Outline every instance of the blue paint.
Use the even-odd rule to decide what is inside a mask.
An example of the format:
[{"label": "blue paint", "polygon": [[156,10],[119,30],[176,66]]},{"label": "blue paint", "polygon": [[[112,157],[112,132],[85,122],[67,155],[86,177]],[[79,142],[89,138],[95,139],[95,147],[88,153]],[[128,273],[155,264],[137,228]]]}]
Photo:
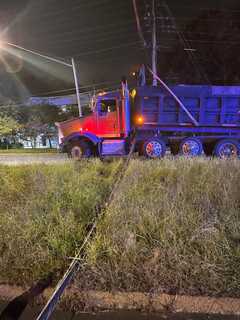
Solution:
[{"label": "blue paint", "polygon": [[108,155],[124,155],[126,154],[125,145],[125,140],[123,139],[115,139],[113,140],[104,140],[102,143],[101,155],[105,156]]},{"label": "blue paint", "polygon": [[[233,126],[240,127],[240,87],[203,86],[179,85],[171,87],[171,88],[199,124],[199,126],[208,131],[208,127],[219,127],[231,130]],[[178,126],[186,126],[193,125],[187,114],[180,107],[176,101],[167,93],[162,88],[154,87],[141,87],[137,90],[137,94],[135,102],[135,111],[138,113],[143,115],[145,125],[154,125],[159,127],[166,126],[166,125],[174,128]],[[192,131],[199,132],[198,130],[193,128]]]},{"label": "blue paint", "polygon": [[131,130],[131,126],[130,111],[130,102],[129,91],[126,87],[125,92],[125,128],[126,136],[128,136]]},{"label": "blue paint", "polygon": [[[123,84],[122,90],[108,93],[99,96],[99,99],[116,99],[118,107],[118,122],[119,128],[116,135],[111,137],[111,140],[105,141],[107,134],[111,132],[112,128],[106,121],[104,122],[99,116],[97,125],[87,132],[76,132],[65,138],[64,143],[66,146],[72,139],[78,139],[82,137],[88,138],[97,148],[99,155],[123,154],[124,144],[127,150],[131,150],[132,133],[134,133],[136,143],[135,147],[135,151],[142,153],[145,143],[149,139],[153,139],[158,138],[171,148],[176,146],[181,147],[182,140],[188,137],[193,137],[197,139],[201,148],[199,152],[204,149],[215,146],[221,139],[233,139],[238,147],[240,140],[240,86],[230,86],[180,85],[169,87],[178,98],[177,99],[165,89],[161,87],[142,86],[136,89],[136,95],[131,95],[131,105],[127,86]],[[105,132],[101,139],[97,138],[91,131],[96,133],[98,128]]]},{"label": "blue paint", "polygon": [[216,126],[208,127],[205,126],[201,127],[196,127],[184,125],[182,126],[174,126],[168,125],[170,126],[166,126],[158,125],[160,126],[152,125],[145,125],[140,128],[137,130],[148,131],[156,130],[156,133],[159,129],[162,132],[168,132],[185,133],[189,133],[200,134],[205,133],[214,134],[214,133],[230,135],[238,136],[240,139],[240,127],[214,127]]},{"label": "blue paint", "polygon": [[63,145],[67,145],[68,142],[80,139],[81,138],[86,138],[91,141],[94,145],[97,145],[100,141],[100,139],[98,137],[91,133],[87,132],[75,132],[63,139]]}]

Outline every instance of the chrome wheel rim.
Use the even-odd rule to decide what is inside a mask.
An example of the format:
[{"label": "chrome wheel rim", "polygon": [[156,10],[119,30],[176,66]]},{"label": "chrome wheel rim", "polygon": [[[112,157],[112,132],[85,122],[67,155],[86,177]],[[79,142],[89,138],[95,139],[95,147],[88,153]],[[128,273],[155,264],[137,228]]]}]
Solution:
[{"label": "chrome wheel rim", "polygon": [[236,145],[231,143],[226,143],[222,145],[219,150],[219,156],[221,159],[236,158],[238,157],[238,149]]},{"label": "chrome wheel rim", "polygon": [[162,156],[163,148],[161,144],[162,143],[160,143],[156,141],[153,141],[149,142],[146,146],[146,152],[148,156],[148,157],[153,158],[160,158]]},{"label": "chrome wheel rim", "polygon": [[200,153],[200,147],[198,142],[193,140],[188,140],[190,141],[186,141],[182,146],[182,151],[183,155],[192,156],[198,156]]}]

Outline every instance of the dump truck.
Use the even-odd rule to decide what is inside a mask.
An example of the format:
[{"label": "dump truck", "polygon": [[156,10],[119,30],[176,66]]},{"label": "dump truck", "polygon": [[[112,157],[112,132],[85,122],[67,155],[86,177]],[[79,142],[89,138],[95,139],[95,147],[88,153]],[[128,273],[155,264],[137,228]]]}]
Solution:
[{"label": "dump truck", "polygon": [[198,156],[204,154],[208,156],[215,156],[221,158],[238,158],[240,154],[240,86],[179,85],[171,86],[168,91],[165,87],[142,86],[129,90],[126,82],[119,89],[113,92],[101,93],[97,95],[92,113],[84,117],[69,120],[57,124],[59,135],[60,150],[67,152],[72,158],[77,159],[95,156],[101,157],[118,156],[124,156],[128,155],[134,143],[134,151],[148,158],[163,158],[168,149],[173,155]]}]

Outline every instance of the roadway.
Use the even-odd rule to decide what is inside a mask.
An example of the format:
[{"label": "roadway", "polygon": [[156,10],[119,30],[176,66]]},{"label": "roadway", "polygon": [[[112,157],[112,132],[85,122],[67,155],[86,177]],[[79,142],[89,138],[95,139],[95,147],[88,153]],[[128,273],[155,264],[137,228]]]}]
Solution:
[{"label": "roadway", "polygon": [[52,153],[40,154],[16,154],[18,153],[10,154],[12,153],[6,154],[1,154],[0,152],[0,164],[7,165],[20,165],[37,164],[41,163],[46,164],[62,163],[66,162],[68,158],[66,154],[60,154],[56,153],[50,154]]}]

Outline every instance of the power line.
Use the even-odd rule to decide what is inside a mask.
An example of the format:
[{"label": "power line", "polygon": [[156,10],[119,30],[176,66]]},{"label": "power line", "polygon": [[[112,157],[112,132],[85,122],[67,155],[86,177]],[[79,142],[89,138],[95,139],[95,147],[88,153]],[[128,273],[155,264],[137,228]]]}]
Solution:
[{"label": "power line", "polygon": [[[32,14],[27,16],[28,20],[28,21],[32,22],[32,21],[36,22],[39,20],[45,20],[54,18],[54,21],[56,21],[57,17],[64,17],[64,19],[71,19],[65,14],[72,11],[73,14],[76,14],[83,10],[86,12],[86,10],[91,10],[95,9],[100,6],[104,6],[103,2],[111,1],[109,0],[96,0],[96,2],[90,1],[84,4],[71,5],[60,8],[62,9],[56,10],[56,6],[57,7],[63,3],[59,3],[59,0],[58,0],[56,4],[48,0],[48,9],[46,12],[46,7],[44,6],[38,8],[34,7],[36,15]],[[49,8],[49,7],[52,3],[53,4],[52,8]],[[39,2],[40,3],[44,1]]]},{"label": "power line", "polygon": [[[136,45],[137,48],[138,46],[139,41],[134,41],[129,43],[117,46],[108,47],[103,49],[89,51],[85,51],[81,52],[74,56],[78,57],[87,55],[91,54],[100,53],[106,53],[107,51],[111,51],[111,50],[120,48],[128,46],[132,46]],[[62,63],[69,65],[69,64],[65,62],[67,58],[68,58],[71,56],[63,58],[58,58],[56,59],[61,59]],[[31,54],[32,52],[32,50],[26,49],[23,50],[26,51]],[[16,46],[18,50],[19,49],[22,47]],[[52,58],[53,62],[55,61],[55,58]],[[43,55],[42,53],[39,53],[40,56]],[[45,52],[44,54],[45,55]]]},{"label": "power line", "polygon": [[144,47],[146,47],[146,42],[144,38],[141,26],[138,10],[136,2],[136,0],[133,0],[133,4],[134,10],[137,26],[137,28],[140,40],[141,40]]},{"label": "power line", "polygon": [[[107,63],[107,64],[112,63],[116,61],[123,60],[125,60],[125,56],[121,54],[119,55],[111,55],[111,60],[109,55],[105,54],[105,55],[95,57],[94,59],[94,63],[96,62],[97,64],[100,63],[102,64]],[[128,51],[128,58],[135,58],[134,60],[136,61],[136,56],[139,52],[141,55],[144,51],[145,52],[143,47],[139,46],[138,46],[131,48],[131,51]],[[169,49],[170,47],[163,46],[159,46],[158,50],[163,49]],[[137,61],[137,65],[139,63],[138,59]],[[141,58],[141,56],[138,57]]]},{"label": "power line", "polygon": [[[78,12],[75,10],[73,10],[73,14],[72,12],[71,17],[67,17],[66,19],[66,10],[63,11],[64,15],[59,15],[59,18],[54,18],[56,19],[49,21],[53,23],[51,24],[48,23],[48,32],[56,30],[55,31],[60,29],[67,24],[70,25],[74,25],[78,27],[79,29],[79,16],[76,18],[78,19],[74,19],[74,15],[78,15]],[[108,6],[104,11],[103,9],[104,14],[101,15],[101,22],[104,17],[105,17],[110,13],[112,14],[110,15],[117,17],[118,19],[121,14],[122,13],[126,13],[126,9],[124,7],[124,2],[119,2],[120,6],[119,4],[118,7],[113,9],[113,8]],[[91,16],[92,12],[89,12],[89,16]],[[94,23],[97,24],[97,21]],[[90,20],[86,21],[89,22],[89,21]]]},{"label": "power line", "polygon": [[[76,92],[74,92],[75,88],[71,89],[70,89],[55,91],[51,92],[47,93],[48,92],[38,93],[39,94],[34,93],[30,96],[33,98],[35,97],[40,98],[55,98],[67,96],[76,94]],[[93,94],[94,89],[98,92],[107,91],[107,92],[115,88],[119,88],[120,81],[110,86],[102,87],[95,88],[93,85],[92,90],[84,91],[79,93],[81,97],[82,96],[89,94]],[[49,96],[49,94],[57,94],[60,93],[65,93],[64,95],[54,96]]]},{"label": "power line", "polygon": [[[121,23],[112,23],[104,26],[89,28],[85,29],[89,31],[93,31],[90,34],[92,41],[97,42],[101,42],[105,40],[110,40],[110,37],[118,37],[123,36],[128,33],[126,32],[121,33],[119,29],[114,32],[113,27],[119,28],[125,28],[133,22],[133,20],[128,20],[127,22]],[[70,36],[76,33],[75,32],[75,31],[66,32],[67,35],[68,33],[68,37],[63,37],[62,33],[57,35],[59,39],[59,44],[57,47],[61,46],[60,45],[60,41],[63,43],[69,43],[69,44],[75,41],[78,41],[78,44],[82,41],[82,37],[88,36],[89,39],[89,33],[87,34],[84,30],[80,30],[81,36],[74,38]],[[52,48],[56,47],[55,44],[58,44],[58,41],[52,41],[51,40],[50,47]],[[45,44],[48,39],[48,37],[47,36],[45,39]],[[87,43],[91,43],[92,42],[88,39]],[[104,37],[104,35],[109,35],[109,37]],[[101,31],[103,31],[103,37],[101,33]],[[33,39],[37,38],[36,37],[35,34]],[[105,31],[106,29],[111,30],[109,31]],[[54,40],[57,38],[55,36]],[[98,39],[94,39],[98,37]],[[84,43],[86,43],[85,40]],[[60,38],[62,37],[63,39]]]},{"label": "power line", "polygon": [[[132,20],[130,20],[123,22],[116,23],[112,23],[105,25],[96,27],[92,27],[82,28],[77,30],[71,31],[60,32],[52,34],[50,33],[49,35],[49,30],[43,33],[42,36],[42,37],[46,37],[46,33],[48,36],[48,38],[52,36],[54,39],[62,37],[63,38],[67,36],[70,36],[74,34],[82,35],[88,37],[89,37],[89,32],[93,32],[94,31],[95,32],[90,34],[96,36],[98,36],[95,34],[102,32],[105,34],[108,33],[112,33],[118,31],[113,29],[113,27],[116,27],[119,31],[119,27],[120,28],[126,27],[134,23],[134,20],[130,19]],[[110,31],[104,31],[104,29],[108,29]],[[41,38],[41,35],[38,35],[38,37],[40,36]]]},{"label": "power line", "polygon": [[[73,57],[77,57],[76,58],[86,55],[88,55],[102,53],[113,50],[127,47],[131,46],[135,46],[139,45],[139,41],[135,41],[135,42],[128,43],[117,46],[110,47],[98,50],[90,51],[78,54],[73,54]],[[70,57],[68,56],[69,57],[64,57],[66,58]]]},{"label": "power line", "polygon": [[[95,50],[91,50],[90,54],[91,53],[97,53],[104,52],[110,50],[114,48],[113,46],[109,47],[108,47],[102,50],[97,49]],[[95,40],[95,44],[97,42],[101,42],[106,41],[111,39],[107,37],[99,37],[99,39]],[[60,46],[56,45],[57,44],[57,42],[51,42],[50,48],[55,48]],[[65,41],[70,43],[76,41],[73,39],[67,39],[62,41],[65,42]],[[119,37],[121,36],[125,36],[124,34],[120,33],[119,32]],[[85,55],[85,52],[84,52],[79,55]],[[115,37],[118,37],[118,33],[117,34],[116,32]],[[112,36],[114,36],[114,33],[113,33],[109,35]],[[126,45],[132,45],[132,43],[130,43]],[[89,54],[89,51],[87,51],[86,54]],[[80,41],[80,39],[75,39],[78,40]],[[111,23],[110,27],[112,25]],[[131,34],[134,35],[134,33]],[[88,44],[90,42],[89,40]],[[125,43],[124,46],[126,46]],[[59,45],[61,44],[60,42]],[[129,33],[128,34],[129,36]],[[89,45],[88,46],[89,48]]]},{"label": "power line", "polygon": [[[178,30],[185,34],[198,35],[203,35],[207,36],[205,35],[212,36],[217,36],[215,32],[214,35],[212,32],[208,32],[194,31],[189,31],[185,29],[180,29]],[[161,29],[160,31],[159,29],[159,32],[164,33],[177,33],[177,31],[175,30],[170,30],[166,29],[166,30]],[[221,36],[224,37],[222,36],[227,36],[232,35],[232,32],[224,32],[222,33],[221,31]]]},{"label": "power line", "polygon": [[178,30],[178,27],[173,15],[169,7],[165,1],[164,0],[163,5],[167,13],[171,19],[174,27],[176,30],[179,37],[180,41],[182,44],[184,49],[188,49],[185,51],[189,57],[191,62],[193,66],[197,72],[201,76],[209,83],[210,83],[209,79],[206,73],[202,70],[201,65],[200,67],[197,60],[196,62],[196,57],[193,53],[192,50],[187,50],[192,48],[191,47],[189,41],[184,35],[184,33]]},{"label": "power line", "polygon": [[[119,41],[119,38],[123,38],[122,37],[126,38],[126,34],[120,33],[113,33],[106,37],[99,36],[95,38],[97,39],[88,39],[88,41],[87,43],[84,41],[85,46],[89,47],[89,44],[95,43],[94,44],[101,42],[104,42],[112,40]],[[75,42],[76,43],[76,41],[82,42],[83,40],[84,39],[77,37],[79,38],[68,38],[61,40],[52,41],[50,42],[50,46],[52,47],[56,44],[63,45],[61,44],[66,43],[70,44]],[[129,41],[130,36],[136,38],[136,34],[133,32],[129,32],[127,37]],[[79,43],[76,44],[78,47]]]},{"label": "power line", "polygon": [[[53,93],[51,94],[58,93],[62,93],[67,92],[65,93],[67,94],[63,96],[70,95],[74,95],[75,88],[71,88],[73,89],[67,89],[56,91],[37,93],[32,93],[30,97],[28,98],[55,98],[62,97],[62,95],[56,96],[48,96],[46,95]],[[93,83],[92,90],[85,91],[80,93],[80,96],[83,96],[89,94],[93,94],[94,89],[94,87],[97,92],[107,91],[108,93],[109,91],[119,89],[120,81],[118,82],[113,82],[112,85],[107,86],[105,87],[101,87],[95,88],[94,84]],[[24,102],[27,102],[20,99],[12,99],[11,104],[8,103],[9,106],[16,106],[23,105]],[[1,106],[0,104],[0,108],[5,106],[3,103]],[[69,93],[68,95],[67,93],[68,91]]]},{"label": "power line", "polygon": [[[57,93],[61,93],[68,92],[76,90],[76,88],[74,87],[72,88],[71,88],[59,90],[50,91],[44,92],[35,93],[34,95],[45,95]],[[112,84],[117,84],[117,82],[114,82],[107,81],[103,82],[93,83],[88,85],[80,86],[79,89],[84,89],[97,87],[101,85]],[[90,92],[92,91],[88,91],[86,92]],[[86,93],[85,91],[84,93]],[[119,82],[118,83],[119,85]]]},{"label": "power line", "polygon": [[221,7],[204,7],[184,5],[180,4],[182,5],[171,4],[171,7],[175,8],[188,9],[196,9],[202,11],[216,11],[223,12],[236,13],[240,13],[240,9],[224,9]]},{"label": "power line", "polygon": [[[223,40],[219,41],[213,40],[207,40],[191,39],[187,39],[187,41],[192,42],[200,43],[205,44],[207,43],[212,44],[214,44],[212,43],[220,45],[227,44],[240,44],[240,40],[238,41],[227,41]],[[167,41],[174,41],[175,43],[176,39],[167,39]]]},{"label": "power line", "polygon": [[[66,9],[61,9],[57,11],[53,8],[53,11],[51,12],[46,13],[40,17],[48,18],[49,17],[51,18],[57,15],[64,14],[66,14],[66,11],[71,11],[75,12],[88,8],[94,7],[94,9],[95,9],[100,6],[103,6],[105,2],[106,3],[111,2],[111,0],[97,0],[94,2],[91,0],[91,1],[84,3],[86,4],[81,3],[80,5],[70,6]],[[126,5],[126,3],[122,2],[120,2],[121,6]]]},{"label": "power line", "polygon": [[[175,17],[175,20],[178,21],[188,21],[193,22],[193,23],[197,21],[202,22],[207,22],[219,23],[220,20],[216,18],[213,18],[203,17],[198,16],[193,18],[191,17]],[[233,21],[239,22],[239,19],[231,17],[230,19],[228,18],[221,17],[221,22],[227,21],[228,22],[230,21],[235,22]],[[161,17],[157,17],[157,20],[167,20],[162,18]],[[171,20],[170,17],[168,20]]]},{"label": "power line", "polygon": [[[115,23],[102,26],[95,27],[82,29],[82,28],[76,31],[70,31],[60,32],[60,31],[56,34],[51,34],[48,28],[48,31],[41,34],[35,32],[33,38],[36,38],[36,36],[41,39],[42,36],[46,40],[53,42],[49,39],[54,38],[55,41],[58,37],[60,42],[61,41],[68,41],[68,40],[71,35],[76,35],[76,40],[80,40],[80,36],[89,37],[97,37],[97,33],[98,33],[102,32],[99,30],[111,29],[115,27],[119,29],[119,27],[125,25],[127,28],[127,25],[132,25],[130,24],[134,22],[134,20],[130,20],[126,23]],[[197,17],[198,21],[211,22],[218,23],[220,19],[198,18]],[[176,22],[177,21],[195,21],[191,18],[187,17],[185,18],[175,17]],[[115,32],[112,30],[110,31],[103,31],[104,34],[109,34]],[[166,19],[159,17],[155,19],[162,21],[166,20]],[[169,21],[172,18],[168,18]],[[232,22],[235,19],[231,19]],[[68,37],[66,40],[67,35]],[[238,21],[237,18],[236,21]],[[47,33],[47,38],[46,36]],[[99,37],[101,36],[100,34]]]}]

